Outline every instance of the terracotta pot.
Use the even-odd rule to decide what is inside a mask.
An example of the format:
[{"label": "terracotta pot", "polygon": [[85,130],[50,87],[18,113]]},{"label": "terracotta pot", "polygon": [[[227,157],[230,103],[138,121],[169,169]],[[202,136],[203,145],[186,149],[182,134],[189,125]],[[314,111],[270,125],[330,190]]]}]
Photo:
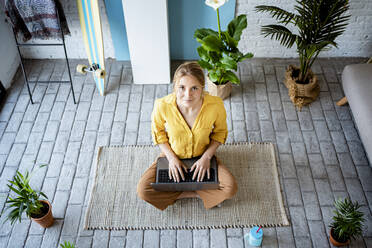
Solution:
[{"label": "terracotta pot", "polygon": [[52,207],[49,201],[43,200],[39,201],[48,205],[48,212],[43,217],[39,218],[30,218],[34,221],[40,225],[44,228],[47,228],[53,225],[54,219],[52,213]]},{"label": "terracotta pot", "polygon": [[207,85],[209,94],[213,96],[218,96],[223,99],[224,99],[230,96],[232,90],[232,86],[231,82],[227,82],[226,84],[221,85],[217,85],[210,80],[208,76],[206,77],[207,81]]},{"label": "terracotta pot", "polygon": [[288,94],[291,100],[294,104],[296,106],[300,109],[305,106],[316,100],[319,94],[320,90],[320,86],[319,86],[317,78],[309,68],[309,74],[308,79],[309,83],[305,84],[300,84],[295,81],[299,78],[295,76],[295,72],[300,69],[296,66],[290,65],[287,69],[285,75],[285,84],[288,89]]},{"label": "terracotta pot", "polygon": [[349,245],[350,241],[350,239],[346,242],[342,243],[338,242],[333,236],[332,234],[333,232],[333,227],[330,231],[330,240],[333,245],[337,247],[345,246]]}]

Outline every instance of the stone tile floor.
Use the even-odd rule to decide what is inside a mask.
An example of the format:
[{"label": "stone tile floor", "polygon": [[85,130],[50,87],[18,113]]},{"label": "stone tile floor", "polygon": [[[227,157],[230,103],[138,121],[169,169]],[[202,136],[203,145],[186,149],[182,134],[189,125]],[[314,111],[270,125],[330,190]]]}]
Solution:
[{"label": "stone tile floor", "polygon": [[[4,203],[8,196],[7,180],[12,178],[17,170],[24,171],[45,163],[49,165],[37,171],[32,181],[33,186],[43,190],[52,202],[55,219],[54,226],[45,230],[26,218],[12,227],[8,222],[0,224],[0,247],[40,247],[51,248],[66,240],[76,243],[80,247],[249,247],[243,237],[249,229],[238,229],[138,231],[85,231],[82,227],[93,179],[93,165],[96,148],[103,145],[142,144],[151,144],[150,131],[150,116],[154,99],[163,96],[172,91],[172,85],[136,85],[132,83],[131,69],[128,63],[109,60],[107,68],[109,78],[105,98],[99,95],[90,75],[82,76],[73,72],[73,82],[78,104],[73,104],[69,84],[52,84],[40,83],[32,86],[35,104],[31,104],[20,70],[15,77],[15,81],[3,106],[0,115],[0,209],[4,209]],[[279,171],[288,214],[293,224],[289,227],[265,228],[263,247],[329,247],[328,234],[334,198],[348,197],[359,202],[367,218],[363,238],[351,242],[351,247],[372,247],[372,173],[348,106],[338,107],[334,103],[343,96],[340,77],[344,65],[364,61],[357,58],[332,59],[319,59],[313,68],[320,81],[321,91],[319,99],[301,111],[297,111],[291,103],[283,82],[285,66],[296,61],[288,59],[254,59],[240,65],[239,72],[242,84],[233,88],[232,97],[224,101],[228,114],[229,142],[258,141],[270,141],[277,144]],[[29,60],[26,65],[30,80],[67,80],[68,76],[64,60]],[[71,68],[85,61],[72,60]]]}]

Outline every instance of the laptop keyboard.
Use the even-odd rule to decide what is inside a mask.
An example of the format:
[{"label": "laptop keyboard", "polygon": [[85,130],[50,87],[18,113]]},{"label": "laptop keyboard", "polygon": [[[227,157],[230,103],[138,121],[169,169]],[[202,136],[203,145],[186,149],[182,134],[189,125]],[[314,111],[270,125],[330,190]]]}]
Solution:
[{"label": "laptop keyboard", "polygon": [[[169,179],[168,170],[159,170],[158,181],[160,183],[171,183],[176,182],[172,179]],[[191,182],[197,182],[195,178],[195,180],[192,180],[192,178],[194,171],[192,171],[191,173],[189,169],[187,173],[184,172],[185,180],[182,180],[182,178],[180,178],[180,182],[178,183]],[[202,182],[214,182],[215,180],[215,170],[212,168],[210,168],[210,176],[209,180],[206,173],[205,176]]]}]

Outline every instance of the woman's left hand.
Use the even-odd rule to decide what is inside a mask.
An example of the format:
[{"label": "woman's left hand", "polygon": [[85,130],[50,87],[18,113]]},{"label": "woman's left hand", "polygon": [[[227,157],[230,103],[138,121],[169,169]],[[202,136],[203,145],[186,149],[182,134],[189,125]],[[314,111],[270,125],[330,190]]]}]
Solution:
[{"label": "woman's left hand", "polygon": [[192,179],[193,179],[194,181],[197,176],[197,181],[199,182],[203,180],[206,173],[207,173],[207,177],[209,180],[210,176],[210,159],[207,158],[202,156],[202,157],[195,162],[191,168],[191,171],[194,171]]}]

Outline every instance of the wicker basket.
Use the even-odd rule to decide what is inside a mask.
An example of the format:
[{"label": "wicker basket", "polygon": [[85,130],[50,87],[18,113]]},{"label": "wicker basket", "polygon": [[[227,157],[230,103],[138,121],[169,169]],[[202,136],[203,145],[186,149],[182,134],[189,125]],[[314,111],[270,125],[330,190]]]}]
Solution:
[{"label": "wicker basket", "polygon": [[316,100],[319,94],[320,89],[317,78],[309,68],[309,83],[305,84],[300,84],[296,82],[298,78],[293,76],[294,72],[299,70],[299,68],[291,65],[287,69],[285,75],[285,84],[288,89],[288,93],[291,100],[297,108],[301,109],[302,107],[307,105]]}]

